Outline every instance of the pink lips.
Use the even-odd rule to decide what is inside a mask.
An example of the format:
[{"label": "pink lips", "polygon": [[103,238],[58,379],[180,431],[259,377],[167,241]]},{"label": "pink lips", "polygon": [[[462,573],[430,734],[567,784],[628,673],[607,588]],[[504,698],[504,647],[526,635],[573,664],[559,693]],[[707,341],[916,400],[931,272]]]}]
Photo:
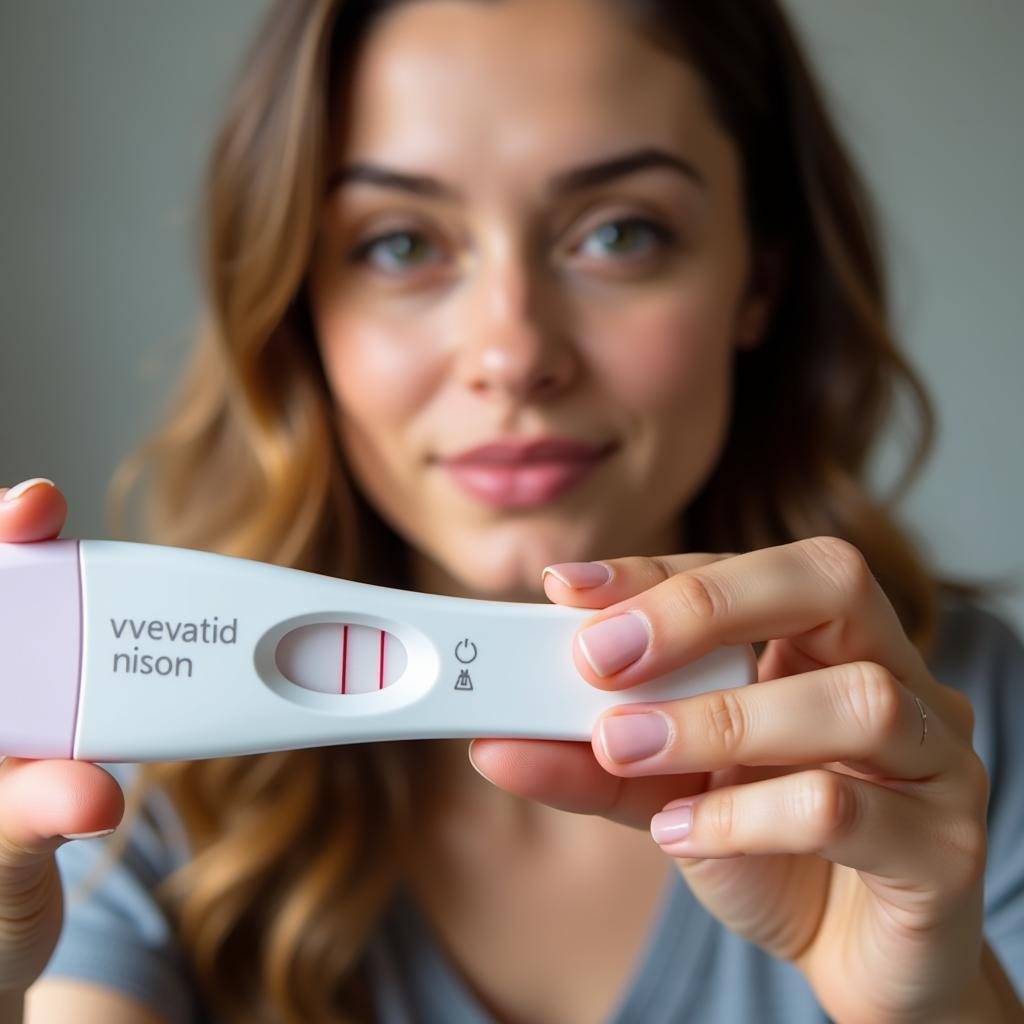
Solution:
[{"label": "pink lips", "polygon": [[523,508],[551,501],[581,482],[613,448],[612,444],[599,445],[568,438],[550,437],[528,441],[495,442],[476,447],[441,461],[457,483],[473,497],[497,508]]}]

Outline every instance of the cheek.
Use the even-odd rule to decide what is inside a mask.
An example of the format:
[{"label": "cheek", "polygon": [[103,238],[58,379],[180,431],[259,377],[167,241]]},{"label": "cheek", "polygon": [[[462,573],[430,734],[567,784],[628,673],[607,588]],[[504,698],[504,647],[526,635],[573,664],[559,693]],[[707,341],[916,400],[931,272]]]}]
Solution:
[{"label": "cheek", "polygon": [[318,325],[321,352],[326,375],[336,402],[345,418],[358,422],[365,432],[373,433],[374,426],[405,424],[427,402],[437,384],[441,372],[440,359],[406,327],[402,330],[339,317],[328,317]]},{"label": "cheek", "polygon": [[731,354],[726,322],[714,310],[714,305],[698,298],[690,299],[673,296],[648,302],[604,323],[595,347],[601,354],[602,376],[620,400],[637,409],[655,409],[697,395],[707,396],[708,389],[716,389],[728,374]]}]

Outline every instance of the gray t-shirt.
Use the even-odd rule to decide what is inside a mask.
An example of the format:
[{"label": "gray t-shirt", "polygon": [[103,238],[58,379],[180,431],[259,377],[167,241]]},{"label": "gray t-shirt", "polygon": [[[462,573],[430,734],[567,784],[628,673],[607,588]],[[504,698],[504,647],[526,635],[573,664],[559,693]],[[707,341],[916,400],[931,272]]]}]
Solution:
[{"label": "gray t-shirt", "polygon": [[[105,840],[72,841],[56,853],[65,888],[65,924],[44,976],[71,976],[119,989],[151,1006],[171,1024],[216,1024],[200,1004],[184,958],[165,917],[151,896],[154,885],[188,857],[188,842],[170,801],[156,791],[134,829],[127,853],[84,901],[69,902],[69,891],[100,857]],[[929,661],[936,678],[969,694],[976,712],[975,745],[990,774],[989,847],[985,892],[985,934],[1019,991],[1024,992],[1024,744],[1016,730],[1024,728],[1024,646],[1008,625],[995,614],[955,598],[946,598],[941,638]],[[679,873],[672,873],[662,909],[633,970],[632,980],[605,1018],[607,1024],[733,1024],[737,1021],[819,1024],[828,1020],[797,968],[765,953],[720,925],[693,897]],[[440,947],[406,891],[399,889],[368,950],[379,1021],[390,1024],[494,1024]],[[126,787],[136,765],[103,764]]]}]

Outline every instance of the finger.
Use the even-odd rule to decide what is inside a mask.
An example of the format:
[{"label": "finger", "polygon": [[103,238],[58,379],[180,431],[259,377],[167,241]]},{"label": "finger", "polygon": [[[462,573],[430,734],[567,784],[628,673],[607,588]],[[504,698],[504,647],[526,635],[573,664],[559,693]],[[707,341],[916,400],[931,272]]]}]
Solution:
[{"label": "finger", "polygon": [[740,644],[783,637],[821,665],[868,661],[882,665],[923,697],[930,676],[921,656],[908,639],[895,612],[858,550],[836,537],[815,539],[753,551],[678,573],[655,586],[600,611],[581,627],[574,640],[574,661],[581,674],[599,688],[621,689],[660,676],[725,644]]},{"label": "finger", "polygon": [[68,760],[34,760],[7,756],[0,764],[0,870],[6,873],[44,860],[69,835],[86,834],[116,826],[122,818],[125,807],[123,793],[115,778],[103,769],[89,762]]},{"label": "finger", "polygon": [[835,863],[892,880],[913,879],[916,893],[929,886],[949,897],[974,886],[985,869],[985,814],[937,812],[914,797],[868,781],[818,768],[735,787],[729,786],[670,804],[651,820],[651,834],[669,856],[709,858],[772,854],[818,854]]},{"label": "finger", "polygon": [[110,775],[92,763],[54,760],[36,761],[9,756],[0,763],[0,988],[23,989],[42,971],[59,937],[61,920],[61,883],[53,852],[75,833],[87,833],[118,823],[125,808],[119,785]]},{"label": "finger", "polygon": [[32,478],[12,487],[0,489],[0,542],[28,542],[56,538],[63,527],[67,514],[67,503],[61,491],[47,478]]},{"label": "finger", "polygon": [[653,774],[717,771],[733,765],[807,765],[837,762],[859,772],[905,781],[925,781],[945,775],[944,794],[972,752],[939,716],[921,710],[914,695],[882,666],[866,662],[855,662],[743,687],[715,691],[667,702],[619,705],[603,713],[594,728],[593,753],[607,772],[630,777]]},{"label": "finger", "polygon": [[677,573],[699,568],[734,556],[730,554],[688,553],[648,557],[628,557],[589,562],[554,563],[542,569],[542,582],[547,596],[554,602],[575,607],[602,608],[612,603],[624,600],[670,578]]},{"label": "finger", "polygon": [[477,771],[494,784],[511,793],[565,811],[598,815],[636,828],[647,829],[652,815],[673,798],[702,791],[706,783],[706,776],[681,777],[653,776],[648,778],[626,779],[607,774],[596,761],[589,745],[581,742],[495,739],[474,739],[470,747],[470,759]]}]

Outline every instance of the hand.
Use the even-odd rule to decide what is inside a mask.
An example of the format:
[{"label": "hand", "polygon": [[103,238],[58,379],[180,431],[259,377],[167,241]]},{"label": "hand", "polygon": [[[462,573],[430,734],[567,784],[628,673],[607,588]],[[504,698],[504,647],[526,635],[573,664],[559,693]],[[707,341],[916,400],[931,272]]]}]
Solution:
[{"label": "hand", "polygon": [[[727,927],[802,971],[826,1012],[839,1022],[938,1021],[976,992],[981,957],[988,775],[972,746],[973,713],[967,697],[934,679],[856,547],[835,538],[817,538],[735,556],[692,555],[608,560],[611,581],[580,590],[545,573],[545,592],[557,603],[602,609],[578,631],[573,652],[579,672],[599,689],[626,689],[686,663],[723,644],[769,641],[759,660],[758,684],[663,703],[622,705],[603,714],[590,746],[546,741],[475,740],[470,751],[476,768],[505,789],[568,810],[596,814],[651,829],[703,905]],[[629,711],[653,711],[668,740],[660,752],[645,755],[640,748],[656,729],[620,731]],[[626,628],[594,626],[632,609]],[[564,579],[574,566],[554,567]],[[615,747],[632,748],[632,761]]]},{"label": "hand", "polygon": [[[68,834],[90,833],[115,827],[124,813],[124,797],[116,780],[102,768],[86,762],[5,757],[0,764],[0,1004],[13,1005],[3,1000],[26,990],[45,968],[59,937],[63,913],[62,894],[54,851],[67,841]],[[5,502],[3,495],[16,489],[0,488],[0,542],[27,542],[54,538],[59,534],[67,513],[66,501],[57,488],[40,482]],[[35,681],[28,679],[17,681],[29,687]],[[0,673],[5,661],[0,650]]]}]

